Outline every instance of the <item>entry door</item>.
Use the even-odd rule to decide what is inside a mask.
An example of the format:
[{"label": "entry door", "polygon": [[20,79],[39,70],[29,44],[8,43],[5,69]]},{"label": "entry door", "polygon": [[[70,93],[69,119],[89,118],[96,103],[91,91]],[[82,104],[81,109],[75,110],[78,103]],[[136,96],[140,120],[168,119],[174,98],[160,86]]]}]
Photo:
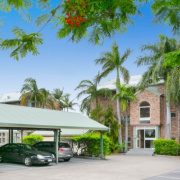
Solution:
[{"label": "entry door", "polygon": [[137,148],[144,148],[144,129],[140,129],[138,130],[137,131]]},{"label": "entry door", "polygon": [[137,136],[136,141],[137,139],[136,145],[137,143],[137,148],[141,148],[141,130],[137,130]]}]

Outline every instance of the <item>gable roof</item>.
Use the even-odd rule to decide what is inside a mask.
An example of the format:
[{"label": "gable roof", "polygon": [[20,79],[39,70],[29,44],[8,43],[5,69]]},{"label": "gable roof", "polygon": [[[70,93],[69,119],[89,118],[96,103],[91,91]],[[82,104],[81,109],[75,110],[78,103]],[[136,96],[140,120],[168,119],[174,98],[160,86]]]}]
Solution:
[{"label": "gable roof", "polygon": [[60,128],[69,129],[82,129],[97,130],[101,130],[105,131],[109,129],[109,128],[87,117],[82,114],[78,113],[67,112],[54,110],[45,109],[28,107],[23,106],[0,104],[0,128],[4,127],[11,128],[9,127],[18,128],[24,128],[51,129],[62,129]]},{"label": "gable roof", "polygon": [[[158,87],[156,86],[151,86],[145,89],[145,90],[157,95],[160,96],[163,94],[158,91]],[[140,91],[136,92],[135,95],[136,95],[142,92]]]}]

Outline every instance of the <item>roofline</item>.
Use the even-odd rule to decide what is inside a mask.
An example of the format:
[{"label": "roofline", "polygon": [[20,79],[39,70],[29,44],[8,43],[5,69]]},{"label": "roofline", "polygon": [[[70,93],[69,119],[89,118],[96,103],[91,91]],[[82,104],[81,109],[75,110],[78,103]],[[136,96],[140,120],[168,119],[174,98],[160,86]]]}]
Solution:
[{"label": "roofline", "polygon": [[72,127],[66,126],[50,126],[42,125],[44,126],[39,125],[25,124],[16,124],[10,123],[12,124],[6,123],[1,123],[0,121],[0,129],[1,127],[8,128],[26,128],[41,129],[50,129],[48,130],[52,129],[57,130],[62,128],[65,129],[83,129],[94,130],[107,131],[110,129],[108,128],[104,128],[88,127],[74,127],[70,126]]}]

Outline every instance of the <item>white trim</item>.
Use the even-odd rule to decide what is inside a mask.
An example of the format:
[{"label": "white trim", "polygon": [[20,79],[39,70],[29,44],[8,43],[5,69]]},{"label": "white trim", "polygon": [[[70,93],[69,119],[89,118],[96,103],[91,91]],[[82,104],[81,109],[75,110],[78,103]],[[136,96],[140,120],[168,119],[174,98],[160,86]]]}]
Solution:
[{"label": "white trim", "polygon": [[[156,140],[157,139],[156,134],[156,126],[151,126],[145,127],[147,126],[143,126],[139,127],[136,127],[136,147],[137,149],[141,147],[138,147],[138,139],[140,143],[140,138],[138,138],[138,130],[144,130],[144,148],[142,149],[153,149],[151,148],[146,148],[145,145],[145,141],[148,140]],[[145,130],[149,130],[147,129],[151,129],[155,130],[155,138],[146,138],[145,135]]]},{"label": "white trim", "polygon": [[[139,106],[139,121],[150,121],[151,115],[151,110],[150,106]],[[140,109],[142,108],[149,108],[149,117],[141,117],[141,113]]]}]

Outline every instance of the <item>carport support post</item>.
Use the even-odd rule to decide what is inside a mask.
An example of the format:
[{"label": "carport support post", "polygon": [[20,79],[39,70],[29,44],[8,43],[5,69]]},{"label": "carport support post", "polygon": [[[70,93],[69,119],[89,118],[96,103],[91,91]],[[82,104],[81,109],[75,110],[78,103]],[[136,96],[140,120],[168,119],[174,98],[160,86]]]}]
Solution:
[{"label": "carport support post", "polygon": [[61,136],[61,128],[59,131],[59,137],[58,141],[60,142]]},{"label": "carport support post", "polygon": [[11,130],[9,128],[9,143],[11,143]]},{"label": "carport support post", "polygon": [[55,137],[56,151],[56,164],[58,164],[58,158],[59,160],[58,155],[58,130],[53,131],[55,132],[54,135],[55,133]]},{"label": "carport support post", "polygon": [[13,143],[13,129],[11,129],[11,143]]},{"label": "carport support post", "polygon": [[23,130],[21,130],[21,143],[23,143]]},{"label": "carport support post", "polygon": [[101,130],[100,135],[100,139],[101,153],[100,157],[103,161],[104,157],[103,146],[103,132]]}]

